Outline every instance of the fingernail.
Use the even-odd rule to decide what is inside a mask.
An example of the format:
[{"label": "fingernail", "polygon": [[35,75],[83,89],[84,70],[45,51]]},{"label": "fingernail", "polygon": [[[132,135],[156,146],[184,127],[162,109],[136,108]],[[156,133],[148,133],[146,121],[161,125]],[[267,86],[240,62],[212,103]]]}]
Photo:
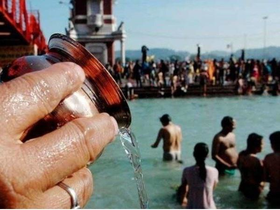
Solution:
[{"label": "fingernail", "polygon": [[119,132],[119,130],[117,122],[114,117],[111,117],[111,120],[114,126],[115,131],[115,135],[117,135]]}]

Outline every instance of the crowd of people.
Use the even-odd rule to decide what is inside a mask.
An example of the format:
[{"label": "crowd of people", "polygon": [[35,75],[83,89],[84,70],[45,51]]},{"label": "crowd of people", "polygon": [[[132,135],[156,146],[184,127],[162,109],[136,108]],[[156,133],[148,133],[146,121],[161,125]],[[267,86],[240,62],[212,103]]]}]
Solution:
[{"label": "crowd of people", "polygon": [[280,76],[280,62],[275,59],[269,60],[262,60],[249,59],[245,60],[241,59],[236,60],[232,57],[228,60],[203,60],[198,59],[186,61],[168,61],[160,60],[159,62],[151,61],[150,62],[137,60],[134,62],[127,62],[124,67],[118,61],[112,68],[109,64],[105,65],[107,69],[115,79],[118,84],[122,86],[133,87],[153,86],[158,87],[171,87],[172,96],[173,95],[187,92],[188,86],[192,84],[200,84],[203,88],[205,95],[207,85],[219,85],[223,86],[229,84],[236,84],[236,94],[251,94],[258,89],[258,91],[263,92],[268,90],[268,84],[270,84],[273,94],[277,94],[279,89],[278,84]]},{"label": "crowd of people", "polygon": [[[269,191],[266,197],[268,201],[274,205],[280,205],[280,131],[273,132],[270,136],[271,147],[273,152],[265,156],[264,160],[260,160],[256,155],[263,150],[263,136],[256,133],[249,134],[247,140],[247,148],[242,151],[238,154],[236,147],[235,135],[233,131],[236,125],[235,120],[229,116],[225,116],[221,122],[222,129],[214,136],[212,144],[212,158],[216,163],[215,167],[205,165],[205,159],[207,158],[209,151],[208,145],[202,142],[196,144],[194,148],[193,155],[195,159],[195,165],[184,168],[182,175],[181,184],[178,190],[178,199],[182,206],[189,208],[196,208],[201,209],[208,208],[212,209],[216,207],[213,197],[214,190],[218,183],[220,176],[229,175],[234,175],[236,169],[239,169],[241,176],[241,181],[238,189],[246,197],[251,200],[257,200],[260,196],[264,188],[265,182],[270,182]],[[171,121],[171,118],[167,113],[160,118],[163,127],[159,130],[157,138],[155,143],[150,146],[157,148],[162,138],[163,142],[163,161],[177,161],[182,163],[181,156],[181,152],[182,132],[180,126],[176,125]]]}]

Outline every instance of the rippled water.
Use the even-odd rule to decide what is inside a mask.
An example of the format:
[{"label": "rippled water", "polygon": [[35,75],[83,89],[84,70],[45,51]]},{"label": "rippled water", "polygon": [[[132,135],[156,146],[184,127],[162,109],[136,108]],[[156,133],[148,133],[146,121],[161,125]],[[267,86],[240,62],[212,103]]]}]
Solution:
[{"label": "rippled water", "polygon": [[[192,155],[194,145],[198,142],[205,142],[211,147],[213,136],[221,129],[220,124],[221,119],[226,115],[234,117],[237,121],[237,127],[235,131],[237,139],[237,148],[239,152],[246,147],[246,140],[249,133],[256,132],[264,136],[265,140],[264,151],[258,156],[262,158],[271,151],[268,138],[270,133],[280,129],[280,97],[264,96],[258,97],[240,97],[218,98],[196,98],[174,99],[155,99],[137,100],[129,102],[132,114],[132,130],[137,138],[142,158],[142,167],[150,208],[182,208],[176,203],[175,192],[175,188],[179,185],[183,168],[194,164],[194,159]],[[139,208],[139,203],[137,191],[135,185],[134,175],[129,162],[118,139],[109,145],[105,150],[97,162],[90,167],[94,175],[95,185],[94,194],[91,199],[86,208],[116,208],[120,209]],[[162,151],[161,144],[158,149],[153,149],[149,146],[155,141],[160,126],[159,117],[166,113],[171,115],[173,122],[181,126],[183,132],[182,155],[184,164],[162,162]],[[237,208],[241,209],[248,208],[270,208],[263,197],[266,195],[268,188],[267,184],[261,198],[258,202],[253,202],[245,199],[237,191],[240,180],[240,175],[237,170],[235,175],[231,177],[223,177],[220,181],[214,193],[214,198],[218,208]],[[214,161],[209,157],[206,164],[214,166]]]}]

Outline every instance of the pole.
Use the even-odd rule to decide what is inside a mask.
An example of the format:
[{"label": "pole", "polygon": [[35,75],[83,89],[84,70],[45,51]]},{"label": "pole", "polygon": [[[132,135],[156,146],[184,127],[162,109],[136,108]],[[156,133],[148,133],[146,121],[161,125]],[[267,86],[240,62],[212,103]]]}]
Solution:
[{"label": "pole", "polygon": [[263,60],[265,58],[266,54],[266,21],[268,17],[269,16],[265,16],[263,17],[264,23],[264,41],[263,39],[264,44],[263,55]]},{"label": "pole", "polygon": [[126,59],[125,50],[125,40],[123,37],[121,40],[121,62],[122,66],[125,66],[125,57]]},{"label": "pole", "polygon": [[247,34],[244,34],[244,49],[246,49],[247,41]]},{"label": "pole", "polygon": [[200,55],[201,51],[200,44],[197,44],[197,61],[200,61]]}]

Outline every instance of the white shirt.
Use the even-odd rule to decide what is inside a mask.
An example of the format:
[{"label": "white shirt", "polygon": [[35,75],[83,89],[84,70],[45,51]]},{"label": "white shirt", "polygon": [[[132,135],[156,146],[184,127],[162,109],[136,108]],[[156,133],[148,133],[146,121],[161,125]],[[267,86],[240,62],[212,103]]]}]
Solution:
[{"label": "white shirt", "polygon": [[206,173],[207,173],[205,182],[200,178],[199,173],[199,167],[195,165],[194,166],[188,167],[184,169],[182,177],[182,183],[186,183],[189,187],[187,208],[194,209],[202,209],[206,208],[215,209],[216,207],[215,203],[213,199],[213,190],[215,183],[218,183],[218,170],[215,168],[208,166],[206,166]]}]

